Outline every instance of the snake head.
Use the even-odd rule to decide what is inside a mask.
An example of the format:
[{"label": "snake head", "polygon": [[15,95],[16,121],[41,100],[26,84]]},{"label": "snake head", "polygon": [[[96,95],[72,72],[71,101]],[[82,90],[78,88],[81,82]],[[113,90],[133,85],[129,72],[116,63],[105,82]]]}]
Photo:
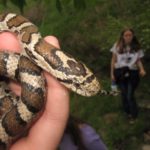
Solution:
[{"label": "snake head", "polygon": [[70,55],[61,50],[55,48],[51,50],[51,61],[49,61],[50,59],[47,59],[47,62],[49,62],[55,71],[52,72],[53,73],[54,72],[54,76],[64,85],[68,88],[75,92],[75,93],[79,94],[83,96],[92,96],[97,94],[100,89],[100,85],[97,79],[90,69],[83,63],[77,60]]},{"label": "snake head", "polygon": [[69,56],[65,63],[64,68],[62,63],[61,67],[58,67],[59,69],[63,74],[64,75],[60,76],[59,78],[57,74],[57,79],[64,85],[76,93],[83,96],[87,96],[87,97],[96,95],[99,92],[100,88],[100,84],[98,80],[94,74],[93,74],[91,70],[87,68],[87,66],[79,61],[76,60],[70,56]]},{"label": "snake head", "polygon": [[[92,96],[96,95],[99,92],[100,88],[100,84],[96,77],[93,75],[90,76],[86,78],[80,77],[77,79],[77,77],[74,77],[74,79],[70,78],[72,79],[68,79],[68,77],[66,80],[64,79],[57,78],[58,82],[59,81],[68,88],[70,89],[76,93],[80,95],[89,97]],[[81,80],[78,79],[80,78]]]},{"label": "snake head", "polygon": [[72,90],[73,91],[80,95],[89,97],[92,96],[96,95],[99,91],[100,89],[100,84],[96,77],[92,74],[90,74],[92,75],[84,78],[83,80],[83,77],[80,81],[80,83],[74,82],[71,84],[74,86],[70,87]]}]

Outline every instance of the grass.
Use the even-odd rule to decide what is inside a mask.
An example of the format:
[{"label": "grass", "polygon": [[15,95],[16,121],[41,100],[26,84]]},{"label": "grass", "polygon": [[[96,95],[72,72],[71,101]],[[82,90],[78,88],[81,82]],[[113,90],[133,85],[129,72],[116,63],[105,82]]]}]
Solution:
[{"label": "grass", "polygon": [[[146,121],[150,118],[149,112],[150,110],[139,108],[139,115],[137,120],[134,125],[133,123],[132,126],[127,119],[122,109],[121,101],[120,96],[105,96],[99,95],[89,98],[79,96],[75,94],[71,94],[71,111],[74,115],[79,117],[87,122],[95,128],[102,138],[108,147],[109,150],[141,150],[141,147],[144,142],[144,130],[149,127],[150,123],[150,122]],[[139,102],[145,99],[149,99],[148,86],[147,80],[148,76],[144,78],[146,79],[142,79],[141,83],[138,88],[136,92],[137,102]],[[106,87],[108,87],[109,82],[106,82],[110,80],[105,78],[105,80]],[[146,91],[144,90],[147,89]]]}]

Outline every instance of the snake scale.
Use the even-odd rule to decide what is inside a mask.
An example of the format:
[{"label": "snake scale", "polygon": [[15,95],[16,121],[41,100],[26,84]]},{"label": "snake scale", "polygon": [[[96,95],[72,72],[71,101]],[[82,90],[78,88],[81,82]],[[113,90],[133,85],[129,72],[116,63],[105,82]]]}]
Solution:
[{"label": "snake scale", "polygon": [[[8,50],[3,50],[3,52],[0,52],[0,150],[5,150],[18,138],[29,128],[44,106],[45,102],[45,98],[46,92],[45,88],[46,84],[45,78],[43,76],[42,71],[44,70],[53,75],[61,83],[68,88],[77,93],[84,96],[91,96],[97,94],[100,88],[100,84],[94,74],[83,64],[61,50],[46,42],[42,37],[37,28],[34,24],[24,17],[20,15],[12,13],[5,13],[0,16],[0,32],[6,32],[4,31],[15,33],[20,41],[22,49],[21,54],[13,53],[8,52]],[[20,83],[22,89],[20,97],[15,95],[9,88],[8,85],[9,80],[14,80]]]}]

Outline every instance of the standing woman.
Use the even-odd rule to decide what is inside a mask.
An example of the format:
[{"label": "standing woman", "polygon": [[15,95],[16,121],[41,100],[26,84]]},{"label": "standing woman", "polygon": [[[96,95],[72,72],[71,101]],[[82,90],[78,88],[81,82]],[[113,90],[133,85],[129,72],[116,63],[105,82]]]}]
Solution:
[{"label": "standing woman", "polygon": [[141,49],[140,44],[136,37],[134,32],[133,29],[128,28],[122,31],[119,39],[110,50],[112,52],[111,67],[111,79],[114,83],[114,80],[119,87],[121,91],[123,109],[127,115],[130,119],[136,119],[138,115],[138,109],[137,104],[135,99],[134,94],[139,82],[139,75],[144,76],[146,73],[142,64],[141,59],[144,55],[143,51]]}]

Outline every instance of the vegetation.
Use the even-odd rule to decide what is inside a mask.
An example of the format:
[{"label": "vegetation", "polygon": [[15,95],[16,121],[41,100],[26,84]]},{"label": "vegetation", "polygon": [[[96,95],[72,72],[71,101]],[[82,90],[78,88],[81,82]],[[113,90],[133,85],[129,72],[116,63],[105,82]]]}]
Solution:
[{"label": "vegetation", "polygon": [[[150,71],[149,67],[150,63],[150,46],[149,42],[150,36],[150,0],[112,0],[88,0],[77,3],[81,0],[57,0],[53,1],[47,0],[25,0],[19,2],[24,2],[24,5],[19,5],[17,0],[10,0],[4,5],[0,5],[0,12],[11,11],[19,13],[21,8],[22,13],[38,25],[43,36],[51,34],[57,36],[63,49],[86,63],[95,73],[99,79],[102,85],[102,87],[109,90],[110,86],[109,69],[110,71],[110,59],[111,55],[109,50],[118,37],[122,29],[126,27],[131,27],[135,30],[145,52],[145,56],[144,61],[147,72],[147,76],[143,78],[136,94],[139,105],[146,100],[150,100],[150,87],[149,89],[150,79],[149,75]],[[98,95],[91,98],[82,97],[72,93],[71,96],[71,112],[86,121],[94,127],[108,146],[109,150],[140,150],[143,143],[147,142],[144,138],[144,133],[145,129],[149,128],[150,124],[149,120],[150,118],[149,110],[141,107],[139,117],[136,123],[131,126],[122,111],[121,106],[120,96],[113,97],[111,96],[102,96]],[[3,0],[0,1],[4,4]]]}]

